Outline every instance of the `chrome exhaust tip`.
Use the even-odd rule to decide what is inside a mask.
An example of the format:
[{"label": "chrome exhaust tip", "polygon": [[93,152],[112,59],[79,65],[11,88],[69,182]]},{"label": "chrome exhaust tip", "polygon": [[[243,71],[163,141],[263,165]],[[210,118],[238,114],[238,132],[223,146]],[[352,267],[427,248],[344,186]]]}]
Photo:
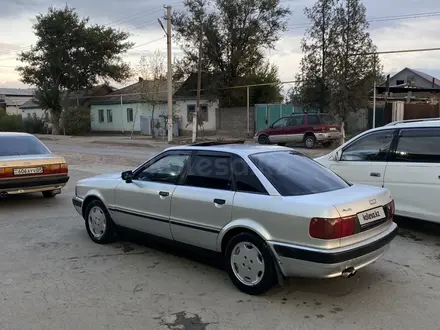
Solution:
[{"label": "chrome exhaust tip", "polygon": [[342,272],[342,277],[346,278],[346,279],[351,277],[355,275],[356,273],[356,269],[352,267],[350,267],[346,269]]},{"label": "chrome exhaust tip", "polygon": [[7,192],[0,192],[0,199],[5,199],[9,196]]}]

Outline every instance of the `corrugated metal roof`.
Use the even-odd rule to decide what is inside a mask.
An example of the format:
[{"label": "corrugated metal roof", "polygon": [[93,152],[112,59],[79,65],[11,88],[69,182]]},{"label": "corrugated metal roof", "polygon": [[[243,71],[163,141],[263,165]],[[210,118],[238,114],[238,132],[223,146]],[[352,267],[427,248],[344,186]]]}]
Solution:
[{"label": "corrugated metal roof", "polygon": [[0,95],[13,96],[31,96],[34,94],[35,90],[36,89],[28,88],[30,89],[11,88],[0,88]]},{"label": "corrugated metal roof", "polygon": [[440,86],[440,80],[430,75],[425,73],[418,70],[408,68],[408,70],[412,71],[418,75],[431,82],[432,82],[434,78],[434,80],[435,84],[439,86]]},{"label": "corrugated metal roof", "polygon": [[[167,102],[167,80],[153,81],[147,80],[143,80],[136,83],[120,89],[116,90],[104,97],[100,97],[93,100],[90,104],[109,104],[120,103],[121,99],[121,95],[123,95],[122,99],[123,103],[135,103],[142,102],[143,96],[141,93],[145,93],[147,99],[150,95],[154,95],[155,91],[158,91],[156,98],[158,102]],[[176,90],[179,86],[175,83],[174,84],[173,90]]]},{"label": "corrugated metal roof", "polygon": [[42,108],[39,105],[37,100],[33,98],[32,98],[18,107],[21,109],[25,109]]}]

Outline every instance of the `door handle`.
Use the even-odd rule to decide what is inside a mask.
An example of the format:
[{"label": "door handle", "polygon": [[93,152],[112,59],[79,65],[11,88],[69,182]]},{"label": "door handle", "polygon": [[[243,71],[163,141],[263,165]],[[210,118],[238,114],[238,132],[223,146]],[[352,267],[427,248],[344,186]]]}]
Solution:
[{"label": "door handle", "polygon": [[223,205],[227,202],[223,199],[214,199],[214,203],[216,204]]},{"label": "door handle", "polygon": [[170,195],[169,192],[160,191],[159,194],[160,196],[164,197],[168,197]]},{"label": "door handle", "polygon": [[377,172],[372,172],[371,171],[370,176],[375,177],[381,177],[381,174]]}]

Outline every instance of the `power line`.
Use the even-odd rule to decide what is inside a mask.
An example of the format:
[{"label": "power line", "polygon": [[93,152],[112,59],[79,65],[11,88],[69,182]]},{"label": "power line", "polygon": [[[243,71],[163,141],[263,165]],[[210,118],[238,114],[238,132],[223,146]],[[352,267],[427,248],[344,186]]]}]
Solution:
[{"label": "power line", "polygon": [[[153,8],[144,12],[133,15],[126,16],[122,19],[115,21],[111,22],[108,24],[104,24],[101,26],[107,27],[107,28],[119,26],[123,23],[130,22],[146,16],[153,13],[159,12],[162,10],[162,6],[157,6]],[[138,29],[139,27],[143,27],[154,21],[152,21],[146,24],[142,24],[141,26],[132,28],[124,31],[127,32]],[[16,50],[17,53],[23,51],[29,50],[32,46],[33,45],[29,45],[29,46]],[[0,60],[6,60],[15,58],[15,55],[14,57],[10,56],[5,58],[0,58]],[[177,3],[178,4],[176,5],[181,4],[183,3]],[[153,20],[156,21],[156,19]]]},{"label": "power line", "polygon": [[429,48],[409,49],[398,50],[382,51],[372,52],[356,53],[350,55],[352,56],[364,56],[371,55],[390,54],[406,53],[419,52],[438,51],[440,50],[440,47],[436,47],[434,48]]},{"label": "power line", "polygon": [[[402,20],[411,19],[424,18],[440,16],[440,12],[427,12],[425,13],[411,14],[401,15],[389,16],[375,17],[367,18],[367,22],[369,23],[378,22],[391,21]],[[290,26],[287,28],[291,30],[296,29],[305,29],[313,26],[312,24],[308,23],[303,23],[301,24],[297,24]]]}]

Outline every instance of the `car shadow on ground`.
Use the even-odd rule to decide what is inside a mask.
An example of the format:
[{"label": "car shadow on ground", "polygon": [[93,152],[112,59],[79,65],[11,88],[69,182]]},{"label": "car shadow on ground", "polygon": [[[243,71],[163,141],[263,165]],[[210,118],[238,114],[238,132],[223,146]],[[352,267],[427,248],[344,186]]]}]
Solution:
[{"label": "car shadow on ground", "polygon": [[395,217],[394,220],[399,228],[399,235],[404,237],[407,236],[412,239],[414,235],[419,233],[429,235],[435,237],[440,237],[440,223],[436,223],[424,221],[421,220],[402,217]]},{"label": "car shadow on ground", "polygon": [[[387,275],[387,270],[374,268],[370,269],[366,267],[349,279],[340,278],[330,279],[291,278],[283,279],[282,285],[277,285],[267,293],[259,297],[272,301],[279,301],[282,305],[289,301],[303,307],[312,307],[319,308],[322,302],[326,302],[326,307],[335,308],[330,313],[335,314],[340,311],[342,311],[341,307],[331,303],[332,299],[347,296],[352,294],[357,295],[369,290],[373,283],[378,283],[392,277],[391,271]],[[236,290],[232,283],[228,278],[221,255],[220,253],[194,248],[184,245],[177,244],[137,232],[125,229],[119,231],[119,242],[118,247],[123,248],[124,252],[128,253],[136,248],[130,244],[134,244],[176,257],[199,263],[215,270],[224,272],[225,281],[228,282],[229,289]],[[321,297],[321,302],[314,298]]]}]

